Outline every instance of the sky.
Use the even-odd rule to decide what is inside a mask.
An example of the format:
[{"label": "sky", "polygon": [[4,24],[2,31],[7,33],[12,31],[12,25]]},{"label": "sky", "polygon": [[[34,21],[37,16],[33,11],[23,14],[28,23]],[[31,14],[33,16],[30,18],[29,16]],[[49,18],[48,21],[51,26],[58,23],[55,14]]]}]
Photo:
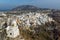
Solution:
[{"label": "sky", "polygon": [[56,9],[60,9],[60,0],[0,0],[0,10],[3,10],[15,8],[15,7],[23,5],[32,5],[42,8],[47,8]]}]

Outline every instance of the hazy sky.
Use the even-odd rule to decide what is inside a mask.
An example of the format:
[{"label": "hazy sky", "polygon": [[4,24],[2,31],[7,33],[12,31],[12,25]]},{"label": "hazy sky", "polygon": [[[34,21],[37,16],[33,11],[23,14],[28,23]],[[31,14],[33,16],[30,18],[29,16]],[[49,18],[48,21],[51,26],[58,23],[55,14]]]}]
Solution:
[{"label": "hazy sky", "polygon": [[60,9],[60,0],[0,0],[0,9],[6,9],[13,8],[17,6],[24,5],[34,5],[38,7],[45,8],[51,8]]}]

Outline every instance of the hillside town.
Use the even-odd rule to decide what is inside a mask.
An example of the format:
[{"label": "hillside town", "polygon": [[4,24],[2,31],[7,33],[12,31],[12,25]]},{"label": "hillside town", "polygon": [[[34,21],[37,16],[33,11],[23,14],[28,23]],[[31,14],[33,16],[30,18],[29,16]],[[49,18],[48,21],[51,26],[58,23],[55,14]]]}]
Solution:
[{"label": "hillside town", "polygon": [[[7,14],[3,12],[0,13],[0,40],[44,40],[44,39],[46,40],[50,40],[51,39],[51,40],[55,40],[55,38],[54,37],[59,38],[57,37],[57,34],[54,35],[53,31],[54,31],[54,29],[57,29],[58,27],[57,28],[55,23],[57,22],[51,17],[48,16],[50,13],[46,13],[46,14],[45,13],[40,13],[40,12],[30,12],[25,14],[25,13],[19,15]],[[44,38],[43,35],[46,37]],[[47,39],[48,36],[48,39]],[[43,33],[41,34],[41,33]],[[41,35],[39,36],[39,35]],[[46,34],[47,34],[47,35]],[[42,38],[41,37],[42,37]],[[46,39],[45,39],[46,38]]]}]

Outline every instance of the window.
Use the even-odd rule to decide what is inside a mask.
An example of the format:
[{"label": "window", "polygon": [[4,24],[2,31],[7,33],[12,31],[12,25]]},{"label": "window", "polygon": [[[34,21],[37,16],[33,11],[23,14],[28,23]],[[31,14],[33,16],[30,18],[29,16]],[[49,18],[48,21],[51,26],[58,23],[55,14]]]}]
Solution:
[{"label": "window", "polygon": [[9,34],[12,35],[12,33]]}]

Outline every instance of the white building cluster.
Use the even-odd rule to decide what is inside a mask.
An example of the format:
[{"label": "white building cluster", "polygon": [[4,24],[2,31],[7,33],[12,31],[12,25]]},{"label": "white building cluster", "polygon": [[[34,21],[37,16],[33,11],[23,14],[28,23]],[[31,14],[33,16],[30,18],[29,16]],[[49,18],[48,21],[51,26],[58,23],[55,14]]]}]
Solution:
[{"label": "white building cluster", "polygon": [[[28,29],[28,28],[33,26],[36,27],[36,25],[40,25],[44,24],[48,22],[55,21],[53,19],[48,16],[48,14],[40,13],[39,13],[31,12],[33,13],[29,12],[31,13],[27,13],[25,14],[24,12],[24,14],[13,17],[14,16],[8,17],[6,19],[7,25],[6,29],[7,37],[15,38],[15,37],[19,36],[19,29],[17,24],[20,23],[18,24],[23,26],[21,27],[24,27]],[[17,18],[16,19],[16,17],[17,17]],[[0,19],[1,19],[1,18],[0,17]],[[19,19],[19,20],[18,21],[18,19]],[[0,26],[0,28],[1,28],[1,27]]]},{"label": "white building cluster", "polygon": [[32,12],[28,13],[18,16],[21,21],[24,21],[21,23],[30,27],[32,25],[38,25],[36,24],[40,25],[44,24],[48,22],[52,21],[54,20],[47,15],[49,14],[39,13],[30,13]]}]

